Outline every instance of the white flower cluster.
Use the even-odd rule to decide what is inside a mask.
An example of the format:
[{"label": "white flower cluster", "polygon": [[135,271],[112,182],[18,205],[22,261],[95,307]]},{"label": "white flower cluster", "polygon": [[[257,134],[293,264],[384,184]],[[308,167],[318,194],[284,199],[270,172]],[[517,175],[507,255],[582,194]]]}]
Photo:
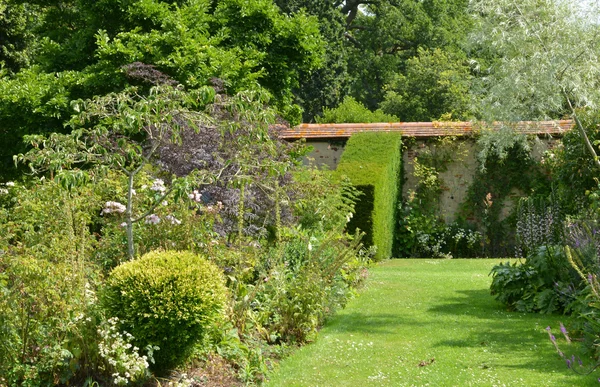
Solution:
[{"label": "white flower cluster", "polygon": [[188,195],[189,199],[190,199],[196,202],[201,202],[202,195],[196,190],[195,190],[190,194]]},{"label": "white flower cluster", "polygon": [[166,190],[166,188],[162,179],[155,179],[152,186],[149,189],[157,192],[164,193]]},{"label": "white flower cluster", "polygon": [[109,201],[105,203],[105,208],[101,211],[101,215],[105,214],[116,213],[124,213],[126,210],[126,206],[118,202],[114,201]]},{"label": "white flower cluster", "polygon": [[443,252],[442,250],[444,246],[445,242],[443,236],[437,238],[433,235],[418,231],[416,237],[419,244],[422,249],[430,254],[434,257],[443,258],[452,258],[452,254]]},{"label": "white flower cluster", "polygon": [[172,380],[168,382],[167,387],[190,387],[194,385],[197,385],[193,379],[190,379],[186,373],[183,373],[178,376],[178,380]]},{"label": "white flower cluster", "polygon": [[181,221],[176,218],[172,215],[168,215],[164,218],[171,222],[171,224],[176,225],[180,225],[181,223]]},{"label": "white flower cluster", "polygon": [[119,319],[115,318],[111,318],[103,327],[97,330],[102,339],[98,345],[100,355],[106,362],[109,368],[104,371],[111,372],[112,379],[114,384],[119,386],[142,380],[148,376],[148,368],[149,366],[147,356],[139,356],[139,349],[131,344],[133,336],[126,332],[120,333],[117,327]]},{"label": "white flower cluster", "polygon": [[150,224],[156,225],[156,224],[160,223],[161,219],[156,214],[152,214],[148,216],[147,216],[145,220],[145,223]]},{"label": "white flower cluster", "polygon": [[85,284],[84,296],[85,294],[86,303],[89,305],[93,305],[97,303],[97,296],[95,291],[92,287],[87,281]]},{"label": "white flower cluster", "polygon": [[[15,185],[15,183],[11,181],[10,181],[3,184],[0,183],[0,185],[3,185],[7,187],[14,187]],[[9,193],[8,189],[4,188],[0,188],[0,194],[7,194]]]}]

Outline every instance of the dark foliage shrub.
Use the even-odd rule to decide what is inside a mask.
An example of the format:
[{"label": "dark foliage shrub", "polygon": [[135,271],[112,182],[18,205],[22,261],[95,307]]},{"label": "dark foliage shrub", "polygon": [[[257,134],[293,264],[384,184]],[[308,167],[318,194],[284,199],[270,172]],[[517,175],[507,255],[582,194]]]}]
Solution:
[{"label": "dark foliage shrub", "polygon": [[219,268],[205,259],[193,253],[184,251],[158,251],[149,253],[138,259],[121,265],[112,271],[106,282],[106,287],[102,298],[103,304],[109,314],[119,319],[123,329],[133,335],[135,344],[139,347],[158,346],[160,349],[154,353],[155,364],[150,367],[159,372],[163,372],[181,363],[190,353],[194,345],[201,341],[206,332],[215,321],[220,318],[226,299],[226,288]]},{"label": "dark foliage shrub", "polygon": [[348,176],[351,181],[363,194],[356,203],[357,210],[352,223],[348,227],[350,233],[354,231],[353,227],[357,227],[366,233],[366,241],[372,241],[377,248],[375,258],[379,260],[391,257],[396,223],[396,214],[401,187],[400,175],[401,171],[401,135],[396,133],[359,133],[352,136],[348,142],[337,169],[338,174]]}]

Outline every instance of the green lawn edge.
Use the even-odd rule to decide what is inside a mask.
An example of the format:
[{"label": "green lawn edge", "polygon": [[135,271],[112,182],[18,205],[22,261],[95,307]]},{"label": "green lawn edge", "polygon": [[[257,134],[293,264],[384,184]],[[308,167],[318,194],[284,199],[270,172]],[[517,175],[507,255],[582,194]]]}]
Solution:
[{"label": "green lawn edge", "polygon": [[[403,259],[385,261],[373,267],[366,285],[358,297],[352,300],[347,307],[329,320],[314,343],[299,349],[281,362],[266,385],[270,387],[287,386],[501,386],[598,386],[599,371],[586,376],[575,375],[556,354],[544,328],[551,326],[558,332],[559,321],[568,321],[567,316],[529,314],[509,312],[489,295],[490,271],[495,264],[507,260],[491,259]],[[566,353],[576,352],[577,345],[569,346],[558,338]]]}]

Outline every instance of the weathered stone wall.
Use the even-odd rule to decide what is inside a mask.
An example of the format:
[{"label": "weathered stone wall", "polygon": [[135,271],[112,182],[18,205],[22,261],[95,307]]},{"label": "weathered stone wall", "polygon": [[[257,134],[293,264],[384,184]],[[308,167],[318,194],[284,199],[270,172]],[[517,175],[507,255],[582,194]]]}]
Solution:
[{"label": "weathered stone wall", "polygon": [[314,164],[320,167],[326,167],[331,170],[335,170],[343,152],[346,140],[322,140],[320,141],[310,140],[306,143],[314,149],[304,161],[305,164]]},{"label": "weathered stone wall", "polygon": [[[462,204],[466,200],[469,188],[477,171],[478,164],[477,159],[477,149],[474,139],[470,137],[454,141],[452,145],[453,157],[446,165],[447,169],[438,175],[442,183],[442,193],[439,198],[440,215],[447,223],[455,220]],[[410,191],[415,190],[419,180],[414,175],[414,159],[425,152],[431,152],[431,147],[440,146],[438,141],[425,139],[405,142],[407,147],[403,153],[403,169],[404,182],[402,186],[402,195],[405,200],[408,196]],[[335,169],[343,151],[345,141],[308,141],[309,145],[313,146],[314,150],[309,156],[317,166],[327,165],[328,169]],[[533,157],[539,160],[543,157],[545,151],[555,146],[561,140],[553,138],[538,138],[533,142],[532,153]],[[503,204],[502,217],[509,216],[516,203],[523,194],[515,190],[509,196]]]}]

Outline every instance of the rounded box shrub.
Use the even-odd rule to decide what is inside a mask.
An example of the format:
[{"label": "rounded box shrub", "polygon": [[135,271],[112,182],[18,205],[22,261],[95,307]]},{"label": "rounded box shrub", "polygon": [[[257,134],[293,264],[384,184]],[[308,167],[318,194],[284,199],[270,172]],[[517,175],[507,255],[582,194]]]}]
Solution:
[{"label": "rounded box shrub", "polygon": [[159,346],[159,350],[154,352],[155,363],[150,366],[155,372],[161,373],[176,366],[185,360],[195,344],[201,340],[212,324],[222,316],[222,311],[226,302],[226,289],[222,273],[216,265],[190,251],[155,251],[146,254],[140,258],[123,264],[114,269],[107,280],[103,296],[103,303],[109,315],[118,318],[121,323],[121,329],[133,335],[135,345],[145,349],[148,345]]}]

